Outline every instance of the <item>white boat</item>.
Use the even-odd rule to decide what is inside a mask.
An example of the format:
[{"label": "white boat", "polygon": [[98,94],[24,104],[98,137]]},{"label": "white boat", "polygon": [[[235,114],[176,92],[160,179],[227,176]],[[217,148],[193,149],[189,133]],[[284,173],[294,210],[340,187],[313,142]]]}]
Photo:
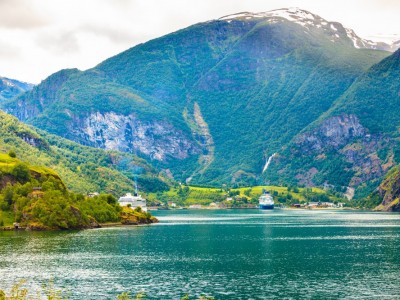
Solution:
[{"label": "white boat", "polygon": [[272,195],[267,191],[263,191],[263,193],[259,198],[259,208],[262,209],[274,209],[274,201]]},{"label": "white boat", "polygon": [[147,199],[142,198],[138,191],[136,181],[135,184],[135,193],[132,195],[131,193],[127,193],[126,195],[119,198],[118,202],[120,206],[129,206],[133,209],[138,208],[136,207],[141,207],[142,211],[147,211],[146,200]]},{"label": "white boat", "polygon": [[141,195],[140,195],[136,193],[133,195],[130,193],[128,193],[124,196],[120,197],[118,201],[120,206],[129,206],[134,209],[137,207],[141,207],[142,211],[147,211],[146,200],[147,199],[142,198]]}]

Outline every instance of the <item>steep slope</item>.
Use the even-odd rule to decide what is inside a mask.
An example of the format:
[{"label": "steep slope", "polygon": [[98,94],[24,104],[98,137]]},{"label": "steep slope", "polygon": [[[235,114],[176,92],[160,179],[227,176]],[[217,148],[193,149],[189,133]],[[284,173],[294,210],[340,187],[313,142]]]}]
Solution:
[{"label": "steep slope", "polygon": [[8,155],[0,153],[0,229],[4,226],[9,229],[13,229],[12,223],[17,222],[20,226],[29,230],[79,229],[86,228],[100,227],[99,223],[112,222],[121,222],[125,224],[148,224],[158,221],[153,216],[140,210],[121,207],[114,196],[109,194],[102,194],[91,197],[86,197],[81,194],[76,194],[69,191],[61,179],[55,171],[46,167],[34,165],[14,157],[15,153],[11,151]]},{"label": "steep slope", "polygon": [[[400,211],[400,168],[397,166],[390,171],[382,182],[379,186],[378,191],[378,195],[382,202],[378,209],[382,210],[393,211]],[[375,195],[371,195],[370,197],[377,197],[376,192]]]},{"label": "steep slope", "polygon": [[40,165],[49,167],[55,170],[70,190],[83,193],[94,192],[94,191],[112,193],[116,195],[121,195],[125,192],[132,191],[134,186],[133,181],[135,175],[138,176],[140,186],[142,190],[149,190],[154,191],[149,184],[154,185],[165,186],[154,172],[154,169],[141,159],[126,154],[115,152],[106,152],[100,149],[89,148],[33,128],[21,123],[15,118],[0,111],[0,153],[7,153],[12,150],[16,152],[18,158],[36,165]]},{"label": "steep slope", "polygon": [[295,138],[292,144],[282,152],[269,171],[269,177],[275,181],[278,177],[295,178],[301,183],[312,185],[331,184],[337,186],[361,187],[359,191],[359,196],[365,196],[379,184],[379,179],[394,165],[400,162],[400,151],[399,130],[400,118],[398,111],[400,104],[400,49],[394,54],[375,65],[365,74],[358,79],[334,105],[330,110],[301,134]]},{"label": "steep slope", "polygon": [[20,81],[0,76],[0,103],[7,100],[12,99],[12,98],[32,89],[34,85],[29,83],[24,82],[20,82]]},{"label": "steep slope", "polygon": [[36,126],[85,145],[134,153],[148,159],[180,180],[190,180],[197,183],[254,183],[268,156],[277,151],[303,129],[331,107],[335,100],[343,94],[352,83],[372,65],[387,56],[388,52],[372,50],[375,46],[359,38],[350,30],[335,22],[328,22],[320,17],[299,9],[284,9],[260,14],[245,13],[195,25],[135,47],[105,61],[93,69],[84,72],[67,70],[54,74],[29,93],[3,105],[7,111]]}]

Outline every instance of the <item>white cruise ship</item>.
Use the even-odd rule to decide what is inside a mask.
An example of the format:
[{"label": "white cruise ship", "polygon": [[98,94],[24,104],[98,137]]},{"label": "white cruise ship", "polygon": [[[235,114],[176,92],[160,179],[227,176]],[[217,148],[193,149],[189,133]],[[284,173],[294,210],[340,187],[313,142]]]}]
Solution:
[{"label": "white cruise ship", "polygon": [[274,209],[274,201],[272,196],[268,191],[264,191],[262,195],[259,198],[259,208],[262,209]]},{"label": "white cruise ship", "polygon": [[135,183],[135,192],[133,196],[131,193],[127,193],[126,195],[119,198],[118,202],[120,206],[129,206],[134,209],[137,207],[141,207],[142,211],[147,211],[146,200],[147,199],[142,198],[138,193],[136,182]]}]

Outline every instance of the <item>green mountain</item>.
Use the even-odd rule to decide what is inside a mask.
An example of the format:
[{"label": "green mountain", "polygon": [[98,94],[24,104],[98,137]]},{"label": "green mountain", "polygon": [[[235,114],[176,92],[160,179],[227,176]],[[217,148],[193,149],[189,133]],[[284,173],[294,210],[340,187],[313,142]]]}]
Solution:
[{"label": "green mountain", "polygon": [[280,153],[268,171],[268,176],[273,180],[278,180],[278,175],[280,180],[296,181],[308,185],[320,185],[325,184],[344,187],[348,186],[358,188],[358,196],[366,196],[378,185],[380,180],[390,168],[400,162],[400,148],[399,131],[400,117],[397,110],[400,105],[400,49],[392,55],[372,67],[363,75],[335,102],[333,106],[316,121],[295,138],[290,145]]},{"label": "green mountain", "polygon": [[0,153],[15,152],[18,158],[31,164],[51,168],[56,172],[57,177],[61,178],[69,190],[80,193],[99,192],[111,193],[118,196],[133,190],[134,184],[133,180],[137,175],[140,190],[152,192],[158,189],[162,190],[166,188],[166,184],[161,181],[154,168],[141,159],[128,154],[86,147],[81,145],[23,124],[14,117],[0,111]]},{"label": "green mountain", "polygon": [[[4,109],[25,122],[58,135],[88,146],[122,151],[140,156],[176,179],[193,183],[222,184],[253,184],[260,178],[265,161],[273,153],[278,152],[303,130],[326,113],[357,79],[373,65],[388,56],[388,52],[376,50],[377,46],[359,38],[353,31],[336,22],[329,22],[307,11],[283,9],[260,14],[242,13],[195,25],[134,47],[84,72],[77,70],[63,70],[52,75],[31,91],[3,105]],[[275,178],[263,178],[267,181],[278,181],[289,176],[283,167]]]},{"label": "green mountain", "polygon": [[19,81],[14,79],[10,79],[5,77],[0,76],[0,103],[7,100],[11,99],[27,91],[33,90],[32,89],[34,85],[29,83]]}]

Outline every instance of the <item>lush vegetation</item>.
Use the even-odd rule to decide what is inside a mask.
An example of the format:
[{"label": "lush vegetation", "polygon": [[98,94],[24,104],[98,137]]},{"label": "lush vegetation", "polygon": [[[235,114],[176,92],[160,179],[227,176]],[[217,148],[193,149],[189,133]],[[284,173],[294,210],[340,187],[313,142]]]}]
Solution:
[{"label": "lush vegetation", "polygon": [[[260,18],[249,20],[215,21],[198,24],[132,48],[105,61],[93,69],[83,72],[76,70],[63,70],[51,76],[32,91],[3,106],[10,112],[36,126],[84,144],[88,142],[81,127],[82,119],[92,112],[113,112],[124,115],[134,115],[143,122],[155,120],[167,120],[182,135],[186,136],[192,144],[204,146],[205,134],[200,129],[205,129],[194,109],[198,105],[213,141],[212,147],[205,148],[199,158],[195,155],[185,160],[169,160],[163,163],[152,161],[157,167],[170,170],[177,180],[184,182],[191,177],[191,184],[210,184],[216,186],[233,183],[242,186],[265,184],[270,181],[276,184],[281,182],[260,176],[266,158],[274,152],[278,152],[300,132],[326,112],[360,75],[390,53],[355,48],[346,36],[333,43],[332,34],[316,27],[305,32],[303,26],[284,21],[271,24]],[[333,163],[319,183],[332,174],[344,182],[351,174],[339,174]],[[210,156],[209,164],[201,164],[206,155]],[[341,167],[346,167],[346,163],[339,160]]]},{"label": "lush vegetation", "polygon": [[351,203],[348,200],[344,199],[343,195],[331,190],[326,191],[318,188],[301,188],[294,186],[260,186],[237,188],[231,188],[224,186],[220,188],[189,186],[183,185],[173,188],[166,192],[151,193],[147,195],[152,205],[162,204],[174,203],[178,206],[188,206],[197,204],[207,206],[214,202],[222,207],[253,207],[258,205],[258,199],[264,190],[270,191],[274,197],[276,204],[283,204],[287,206],[298,203],[315,202],[342,202],[347,203],[350,207]]},{"label": "lush vegetation", "polygon": [[86,194],[92,192],[112,193],[118,196],[133,191],[135,176],[137,179],[140,189],[144,191],[165,190],[169,183],[157,175],[156,170],[143,160],[133,155],[116,152],[108,152],[98,149],[87,147],[33,128],[20,122],[15,118],[0,111],[0,153],[6,153],[11,152],[22,160],[30,162],[35,165],[45,166],[55,170],[70,191]]},{"label": "lush vegetation", "polygon": [[138,209],[134,210],[127,208],[122,209],[117,202],[116,198],[110,194],[102,194],[92,197],[87,197],[81,194],[70,192],[55,171],[45,167],[34,166],[15,158],[12,151],[8,154],[0,154],[0,227],[12,227],[14,222],[23,227],[34,230],[65,229],[74,229],[98,227],[100,223],[118,222],[127,223],[125,219],[134,220],[131,224],[150,223],[157,221],[151,215]]},{"label": "lush vegetation", "polygon": [[[299,177],[306,178],[308,170],[315,170],[312,178],[313,184],[320,185],[328,183],[339,189],[352,185],[356,188],[355,198],[365,199],[372,191],[376,189],[386,173],[389,169],[400,162],[399,122],[400,118],[397,112],[400,102],[400,83],[398,79],[400,75],[400,50],[394,54],[375,65],[357,80],[335,103],[332,107],[315,122],[305,129],[303,133],[313,133],[312,138],[321,140],[321,144],[314,148],[306,144],[300,144],[295,140],[279,153],[278,159],[273,162],[267,175],[274,181],[282,181],[295,183]],[[322,134],[320,128],[333,117],[354,115],[363,127],[364,133],[358,136],[351,136],[351,130],[349,136],[343,136],[339,144],[329,144],[327,136]]]},{"label": "lush vegetation", "polygon": [[343,113],[343,112],[356,114],[360,119],[362,124],[368,128],[371,134],[375,134],[388,133],[398,135],[399,116],[397,110],[400,104],[400,93],[399,95],[400,85],[399,79],[400,73],[400,49],[394,54],[375,65],[356,81],[352,86],[339,100],[329,113],[331,115]]},{"label": "lush vegetation", "polygon": [[379,210],[396,211],[400,211],[400,166],[396,166],[390,170],[386,176],[379,186],[378,190],[373,192],[366,200],[368,204],[372,202],[374,204],[380,204],[375,208]]}]

